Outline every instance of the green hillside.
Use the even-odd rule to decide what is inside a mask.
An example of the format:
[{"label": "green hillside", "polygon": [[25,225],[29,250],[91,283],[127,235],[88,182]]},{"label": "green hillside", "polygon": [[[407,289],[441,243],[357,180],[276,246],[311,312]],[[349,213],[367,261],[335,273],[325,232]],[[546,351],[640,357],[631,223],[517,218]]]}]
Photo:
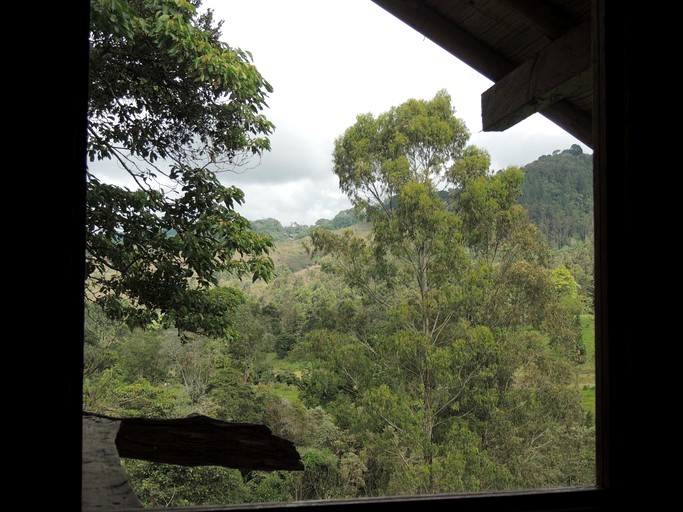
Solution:
[{"label": "green hillside", "polygon": [[[568,149],[554,151],[552,155],[544,155],[523,167],[525,176],[519,201],[529,212],[531,221],[544,233],[551,247],[560,248],[577,241],[584,241],[591,236],[593,229],[593,210],[592,155],[584,154],[580,146],[574,145]],[[269,218],[251,221],[251,226],[257,232],[269,235],[279,244],[274,259],[288,265],[294,272],[308,266],[300,257],[304,252],[299,250],[301,240],[307,238],[311,226],[294,223],[286,227],[278,219]],[[319,219],[314,225],[336,230],[361,225],[352,208],[340,212],[332,219]]]},{"label": "green hillside", "polygon": [[592,155],[583,154],[579,145],[573,145],[570,149],[558,150],[551,155],[544,155],[523,167],[525,177],[519,202],[529,211],[531,221],[544,233],[551,247],[562,247],[574,241],[585,241],[593,232],[593,200]]},{"label": "green hillside", "polygon": [[[277,241],[275,251],[271,254],[277,270],[286,267],[294,273],[314,265],[314,261],[310,257],[305,248],[305,243],[310,240],[307,229],[306,236],[296,239]],[[356,235],[363,236],[369,234],[372,229],[370,223],[361,222],[345,227],[333,231],[338,232],[342,232],[347,229],[352,230]]]},{"label": "green hillside", "polygon": [[[445,88],[429,99],[410,98],[382,113],[358,113],[355,123],[335,138],[328,169],[354,208],[307,226],[271,218],[249,221],[237,212],[246,195],[219,175],[270,149],[274,125],[263,112],[273,89],[253,66],[251,54],[222,42],[219,20],[197,2],[137,0],[133,2],[92,1],[88,158],[117,161],[137,185],[130,189],[89,171],[87,186],[82,363],[82,410],[115,418],[180,419],[198,415],[235,425],[247,424],[285,440],[297,450],[302,463],[292,472],[262,450],[264,464],[234,459],[228,454],[204,462],[218,465],[193,467],[120,457],[126,476],[143,508],[197,510],[224,506],[387,497],[590,487],[596,484],[596,451],[591,158],[577,146],[540,157],[522,170],[514,165],[493,174],[489,150],[469,144],[471,131],[455,113],[455,104]],[[285,172],[287,152],[273,146],[274,161]],[[283,183],[272,183],[257,203],[280,191]],[[207,454],[220,455],[210,439],[202,439]],[[312,204],[323,197],[313,191],[299,205]],[[300,156],[316,148],[289,148]]]},{"label": "green hillside", "polygon": [[[279,220],[272,218],[268,218],[251,221],[251,226],[256,232],[269,235],[277,242],[302,239],[308,236],[308,232],[313,226],[299,224],[295,222],[288,226],[284,226]],[[359,220],[356,216],[353,209],[347,209],[337,213],[333,219],[329,219],[321,218],[316,221],[315,226],[321,226],[331,230],[335,230],[350,227],[359,222]]]}]

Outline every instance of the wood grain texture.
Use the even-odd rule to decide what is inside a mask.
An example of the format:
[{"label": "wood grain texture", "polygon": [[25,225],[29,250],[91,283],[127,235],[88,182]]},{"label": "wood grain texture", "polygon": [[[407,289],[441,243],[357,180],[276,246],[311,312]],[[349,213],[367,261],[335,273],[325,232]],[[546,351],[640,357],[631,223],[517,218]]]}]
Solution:
[{"label": "wood grain texture", "polygon": [[82,493],[82,510],[87,511],[134,509],[142,507],[121,465],[120,457],[187,466],[204,466],[209,465],[248,470],[303,470],[304,466],[292,442],[273,435],[266,426],[257,424],[229,423],[199,415],[176,419],[116,418],[83,412]]},{"label": "wood grain texture", "polygon": [[562,100],[551,105],[540,111],[540,114],[564,129],[569,133],[587,146],[592,148],[594,143],[593,136],[593,124],[591,112],[582,110],[567,101]]},{"label": "wood grain texture", "polygon": [[484,131],[503,131],[534,113],[545,109],[571,94],[590,88],[592,76],[591,59],[591,44],[590,23],[584,22],[563,36],[533,58],[526,61],[482,94],[482,122]]},{"label": "wood grain texture", "polygon": [[[573,23],[590,22],[590,0],[567,0],[548,2],[544,0],[525,0],[521,2],[498,0],[372,0],[378,5],[422,34],[492,81],[498,81],[552,45],[553,36],[561,38],[561,31]],[[550,95],[552,101],[540,101],[533,112],[538,112],[592,148],[592,100],[591,71],[582,74],[576,81],[556,90],[555,96]],[[540,12],[533,12],[534,4],[550,4]]]},{"label": "wood grain texture", "polygon": [[542,0],[495,0],[496,3],[506,6],[515,12],[520,16],[529,24],[552,40],[558,39],[566,32],[572,28],[575,24],[572,18],[558,6],[546,2]]},{"label": "wood grain texture", "polygon": [[84,415],[82,419],[83,429],[82,472],[82,487],[81,504],[83,512],[143,508],[133,490],[121,465],[116,440],[121,424],[121,420],[99,416]]}]

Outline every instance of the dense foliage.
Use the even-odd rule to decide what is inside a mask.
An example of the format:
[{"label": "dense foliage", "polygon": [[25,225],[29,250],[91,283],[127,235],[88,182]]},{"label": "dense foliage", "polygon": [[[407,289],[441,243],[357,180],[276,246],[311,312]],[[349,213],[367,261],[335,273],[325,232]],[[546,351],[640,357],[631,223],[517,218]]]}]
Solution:
[{"label": "dense foliage", "polygon": [[273,241],[250,230],[248,221],[233,210],[244,199],[241,190],[221,184],[214,171],[232,167],[269,148],[268,136],[274,127],[260,112],[271,88],[251,63],[249,54],[220,42],[220,25],[214,22],[210,11],[199,15],[200,0],[92,0],[88,153],[91,161],[114,161],[135,185],[132,189],[103,182],[98,175],[89,171],[87,182],[86,266],[88,278],[88,296],[111,318],[122,320],[131,326],[145,326],[157,321],[184,331],[222,336],[232,327],[232,314],[243,299],[235,289],[216,290],[216,273],[223,272],[265,279],[271,277],[273,266],[268,254]]},{"label": "dense foliage", "polygon": [[[306,471],[246,472],[212,467],[188,468],[130,460],[122,461],[143,504],[156,507],[547,487],[589,484],[594,482],[594,427],[590,410],[581,404],[580,376],[587,363],[584,331],[592,293],[592,241],[588,231],[582,234],[585,179],[567,179],[548,193],[537,178],[553,181],[557,169],[582,166],[587,158],[573,147],[525,169],[536,183],[527,187],[523,171],[513,167],[492,174],[487,151],[468,145],[469,131],[454,114],[448,94],[439,91],[432,100],[410,100],[379,115],[364,114],[335,141],[333,170],[355,208],[316,222],[304,244],[314,260],[303,263],[302,226],[283,227],[275,218],[250,223],[233,211],[243,197],[239,189],[224,186],[215,175],[267,149],[272,126],[260,112],[271,89],[252,64],[248,53],[225,45],[210,12],[200,15],[198,0],[92,0],[89,158],[115,161],[137,186],[129,188],[105,183],[94,172],[88,175],[87,289],[83,403],[86,410],[117,416],[177,417],[197,412],[227,421],[262,423],[297,445]],[[518,201],[521,193],[525,202],[553,250]],[[575,186],[578,191],[565,209],[563,189]],[[279,239],[276,256],[284,263],[274,270],[272,237]],[[557,231],[550,224],[565,217]]]},{"label": "dense foliage", "polygon": [[251,226],[256,232],[267,235],[276,241],[279,241],[304,238],[308,233],[309,226],[305,225],[301,225],[297,223],[293,223],[288,226],[284,226],[276,219],[270,218],[256,220],[251,222]]},{"label": "dense foliage", "polygon": [[[582,407],[578,376],[586,365],[578,317],[586,308],[581,286],[566,262],[580,262],[571,246],[551,253],[517,201],[524,175],[516,167],[492,174],[484,150],[466,145],[467,129],[452,113],[448,96],[440,92],[432,101],[410,101],[378,117],[364,116],[337,141],[334,168],[371,228],[330,231],[319,225],[308,240],[308,251],[322,253],[315,265],[296,271],[281,266],[271,284],[257,286],[228,279],[246,298],[235,315],[234,335],[221,339],[198,336],[183,344],[177,333],[160,326],[140,331],[110,320],[97,305],[88,306],[84,404],[88,410],[116,415],[179,416],[197,412],[226,420],[262,423],[297,444],[306,468],[304,472],[242,472],[218,468],[182,468],[139,461],[124,461],[132,483],[146,506],[342,498],[396,494],[493,490],[590,484],[594,477],[594,430],[591,411]],[[423,153],[425,132],[431,140],[445,141],[438,153]],[[374,137],[382,138],[374,156],[357,149],[370,147]],[[281,246],[300,245],[301,241],[285,241]]]},{"label": "dense foliage", "polygon": [[362,435],[367,467],[378,468],[370,494],[464,491],[587,483],[592,479],[592,459],[585,456],[593,432],[586,425],[577,391],[571,389],[572,365],[581,362],[585,353],[577,317],[561,299],[578,295],[578,288],[567,268],[552,271],[549,252],[517,200],[524,176],[517,167],[490,174],[487,152],[466,144],[470,133],[453,114],[448,95],[440,91],[431,101],[411,100],[377,117],[362,115],[335,143],[334,172],[339,176],[341,187],[374,226],[372,237],[363,238],[316,229],[312,234],[313,251],[329,255],[324,268],[341,277],[359,296],[343,327],[311,332],[297,348],[314,362],[313,376],[303,391],[308,403],[329,409],[340,424]]},{"label": "dense foliage", "polygon": [[592,155],[584,155],[580,146],[574,144],[571,148],[561,151],[557,150],[551,155],[543,155],[537,160],[524,166],[525,179],[520,199],[520,203],[528,209],[531,221],[538,226],[552,247],[560,247],[573,243],[583,243],[593,235],[593,170]]},{"label": "dense foliage", "polygon": [[352,207],[351,209],[343,210],[336,214],[334,218],[330,220],[328,219],[319,219],[314,225],[333,230],[346,228],[358,223],[360,220]]}]

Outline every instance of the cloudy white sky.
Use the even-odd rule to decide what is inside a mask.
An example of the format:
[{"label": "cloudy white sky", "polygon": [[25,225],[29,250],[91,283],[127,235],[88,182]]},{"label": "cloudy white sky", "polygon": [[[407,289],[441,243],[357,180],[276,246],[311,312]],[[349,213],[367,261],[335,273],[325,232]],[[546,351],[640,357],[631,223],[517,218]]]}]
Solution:
[{"label": "cloudy white sky", "polygon": [[368,0],[205,0],[204,5],[213,9],[217,19],[224,19],[223,38],[229,45],[251,51],[258,69],[274,87],[266,114],[277,127],[271,139],[272,151],[264,155],[259,165],[242,174],[224,173],[222,180],[244,189],[246,202],[239,212],[251,220],[273,216],[286,225],[294,222],[310,225],[320,218],[330,218],[350,204],[339,190],[336,177],[331,170],[331,157],[334,139],[353,123],[357,114],[368,112],[378,114],[411,98],[430,99],[439,89],[447,89],[452,97],[457,116],[464,119],[472,134],[471,143],[484,147],[490,152],[494,169],[531,162],[539,156],[580,142],[538,114],[502,133],[481,132],[480,95],[493,83],[423,36]]}]

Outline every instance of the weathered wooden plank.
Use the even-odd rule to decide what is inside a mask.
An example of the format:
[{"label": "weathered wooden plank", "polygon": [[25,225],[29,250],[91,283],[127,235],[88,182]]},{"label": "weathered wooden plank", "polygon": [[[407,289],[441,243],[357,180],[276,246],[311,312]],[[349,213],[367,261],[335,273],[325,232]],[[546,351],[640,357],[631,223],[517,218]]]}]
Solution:
[{"label": "weathered wooden plank", "polygon": [[561,12],[559,7],[551,4],[542,0],[494,0],[496,3],[504,5],[511,10],[515,12],[529,24],[552,40],[559,39],[563,34],[571,29],[575,24],[571,17],[566,13]]},{"label": "weathered wooden plank", "polygon": [[[481,41],[443,14],[420,0],[372,0],[378,5],[436,43],[462,61],[493,81],[501,79],[516,68],[511,55],[505,56]],[[541,113],[584,143],[592,147],[592,126],[591,113],[582,110],[566,102],[561,101],[552,105],[546,105]]]},{"label": "weathered wooden plank", "polygon": [[129,483],[128,478],[121,466],[119,455],[116,444],[116,438],[121,424],[121,420],[99,416],[84,415],[82,420],[83,426],[82,471],[82,493],[81,500],[83,512],[143,508]]},{"label": "weathered wooden plank", "polygon": [[584,22],[563,36],[533,58],[526,61],[482,94],[482,123],[484,131],[503,131],[536,112],[545,111],[552,115],[551,106],[570,94],[583,89],[589,89],[592,77],[590,23]]},{"label": "weathered wooden plank", "polygon": [[228,423],[201,415],[172,419],[128,418],[121,419],[121,425],[116,438],[116,444],[121,457],[132,458],[188,466],[210,465],[251,470],[304,470],[303,464],[293,444],[289,441],[273,435],[266,425]]},{"label": "weathered wooden plank", "polygon": [[142,508],[120,463],[120,457],[130,458],[189,466],[211,465],[250,470],[304,470],[303,464],[292,442],[273,435],[265,425],[228,423],[200,415],[175,419],[115,418],[83,412],[82,511],[98,511]]}]

